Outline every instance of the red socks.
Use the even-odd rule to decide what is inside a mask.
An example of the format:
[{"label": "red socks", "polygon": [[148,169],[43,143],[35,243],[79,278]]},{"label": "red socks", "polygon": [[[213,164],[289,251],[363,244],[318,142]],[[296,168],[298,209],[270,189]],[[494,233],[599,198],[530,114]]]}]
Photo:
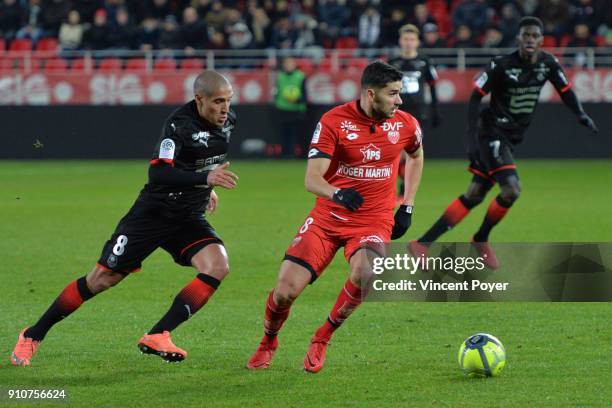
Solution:
[{"label": "red socks", "polygon": [[451,202],[445,211],[443,217],[448,223],[451,227],[457,224],[466,216],[467,216],[470,210],[462,203],[460,199],[457,198]]},{"label": "red socks", "polygon": [[362,292],[360,287],[355,285],[348,278],[344,286],[340,292],[334,305],[326,321],[316,332],[315,336],[321,338],[328,340],[336,329],[343,323],[362,302]]},{"label": "red socks", "polygon": [[264,331],[266,336],[273,337],[277,335],[281,328],[284,323],[288,317],[290,312],[290,307],[285,308],[281,308],[274,302],[273,295],[274,291],[271,291],[267,299],[265,311]]}]

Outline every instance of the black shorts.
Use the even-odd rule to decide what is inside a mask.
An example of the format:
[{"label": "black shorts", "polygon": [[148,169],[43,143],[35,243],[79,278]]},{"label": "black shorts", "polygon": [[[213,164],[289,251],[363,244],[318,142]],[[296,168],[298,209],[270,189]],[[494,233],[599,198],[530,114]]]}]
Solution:
[{"label": "black shorts", "polygon": [[160,247],[172,255],[176,263],[185,266],[191,266],[191,258],[200,250],[209,244],[216,243],[223,244],[212,226],[202,217],[192,217],[181,219],[174,219],[163,217],[147,211],[146,207],[136,203],[120,221],[111,237],[104,246],[98,265],[106,269],[117,272],[135,272],[140,270],[142,262],[147,257],[155,250]]},{"label": "black shorts", "polygon": [[479,135],[479,161],[472,160],[469,165],[468,171],[474,174],[474,181],[487,185],[492,185],[498,182],[503,185],[508,176],[513,175],[518,177],[513,155],[513,148],[504,138],[489,138]]}]

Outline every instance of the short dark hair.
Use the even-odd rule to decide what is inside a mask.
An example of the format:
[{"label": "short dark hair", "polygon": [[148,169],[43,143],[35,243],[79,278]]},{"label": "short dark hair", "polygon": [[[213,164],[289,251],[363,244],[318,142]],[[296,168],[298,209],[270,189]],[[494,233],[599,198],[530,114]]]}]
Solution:
[{"label": "short dark hair", "polygon": [[369,87],[378,88],[382,88],[391,82],[401,81],[403,76],[402,72],[393,66],[381,60],[376,60],[368,65],[364,70],[361,77],[361,88],[365,89]]},{"label": "short dark hair", "polygon": [[519,22],[519,31],[522,27],[529,26],[535,26],[539,27],[542,32],[544,30],[542,21],[538,18],[533,16],[524,16]]}]

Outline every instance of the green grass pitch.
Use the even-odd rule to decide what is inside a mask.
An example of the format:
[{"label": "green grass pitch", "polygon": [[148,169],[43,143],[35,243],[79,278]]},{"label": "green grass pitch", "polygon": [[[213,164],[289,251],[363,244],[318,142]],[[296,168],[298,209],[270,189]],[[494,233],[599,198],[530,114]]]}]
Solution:
[{"label": "green grass pitch", "polygon": [[[320,280],[298,299],[280,337],[281,346],[269,371],[251,373],[243,367],[261,336],[265,296],[274,284],[281,257],[314,200],[303,189],[304,162],[236,162],[230,167],[241,176],[237,190],[221,191],[218,212],[209,218],[226,242],[232,272],[206,307],[172,334],[176,343],[190,352],[187,361],[172,365],[139,353],[135,342],[167,309],[175,294],[194,276],[193,270],[175,265],[167,254],[158,250],[144,264],[143,270],[86,304],[50,332],[29,368],[12,367],[8,359],[20,328],[33,323],[66,284],[91,270],[102,246],[145,182],[147,164],[145,160],[120,162],[0,162],[1,273],[0,389],[67,389],[70,406],[295,406],[302,405],[369,406],[609,406],[611,400],[610,375],[612,371],[612,303],[365,303],[334,336],[324,371],[314,376],[302,372],[302,360],[313,331],[322,323],[347,275],[347,265],[339,255]],[[492,234],[492,241],[612,241],[610,161],[525,161],[518,162],[524,193],[506,219]],[[447,204],[464,190],[470,178],[463,161],[427,161],[409,239],[421,234],[440,214]],[[501,377],[483,380],[465,379],[457,367],[456,354],[461,341],[477,331],[491,332],[505,342],[509,361]],[[465,241],[478,226],[487,206],[481,206],[444,239]]]}]

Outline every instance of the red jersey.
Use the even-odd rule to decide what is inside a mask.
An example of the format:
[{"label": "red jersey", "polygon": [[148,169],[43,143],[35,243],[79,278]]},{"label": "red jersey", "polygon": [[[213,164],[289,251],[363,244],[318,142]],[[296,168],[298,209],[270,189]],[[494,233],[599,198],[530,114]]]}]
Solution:
[{"label": "red jersey", "polygon": [[365,114],[359,105],[359,101],[353,101],[334,108],[324,114],[317,126],[311,141],[308,158],[324,157],[331,159],[330,166],[324,177],[327,182],[338,188],[352,188],[359,192],[365,200],[363,204],[355,213],[329,199],[320,197],[316,199],[315,209],[326,210],[339,218],[371,222],[371,216],[383,217],[392,220],[395,204],[396,180],[402,149],[411,154],[421,146],[421,131],[417,120],[408,113],[398,110],[392,118],[376,121]]}]

